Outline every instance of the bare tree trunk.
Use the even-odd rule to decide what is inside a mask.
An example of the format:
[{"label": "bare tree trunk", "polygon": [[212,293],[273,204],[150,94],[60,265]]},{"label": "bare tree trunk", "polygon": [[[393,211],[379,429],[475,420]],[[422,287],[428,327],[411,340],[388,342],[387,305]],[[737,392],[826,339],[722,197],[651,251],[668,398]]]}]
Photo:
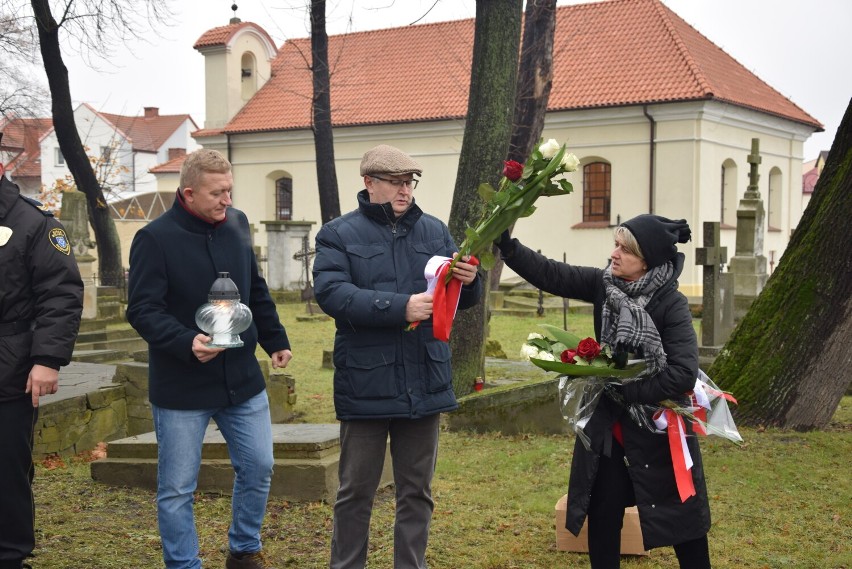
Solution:
[{"label": "bare tree trunk", "polygon": [[[507,159],[524,163],[541,137],[553,79],[553,47],[555,27],[556,0],[540,0],[527,2],[524,20],[523,44],[518,75],[518,83],[514,109],[513,130]],[[504,264],[495,247],[496,263],[490,274],[490,290],[498,290]]]},{"label": "bare tree trunk", "polygon": [[736,412],[737,420],[747,424],[759,424],[799,429],[822,428],[829,422],[852,379],[852,299],[852,234],[849,230],[849,220],[852,216],[852,101],[850,101],[812,198],[778,266],[709,371],[709,375],[723,388],[733,392],[739,403]]},{"label": "bare tree trunk", "polygon": [[[458,244],[463,240],[465,228],[475,223],[484,212],[485,204],[478,196],[476,189],[481,182],[489,182],[496,187],[502,172],[502,162],[507,154],[511,132],[511,116],[516,85],[522,1],[518,0],[493,1],[477,0],[472,70],[466,123],[448,228]],[[489,300],[487,284],[480,305],[458,313],[451,338],[453,354],[453,383],[457,396],[471,393],[475,377],[484,377],[484,348]],[[488,275],[485,271],[484,282],[488,283]]]},{"label": "bare tree trunk", "polygon": [[37,27],[42,58],[52,99],[52,120],[61,151],[78,189],[86,195],[90,222],[94,232],[98,255],[99,270],[102,284],[116,284],[123,275],[121,264],[120,241],[101,188],[79,136],[74,116],[67,69],[64,63],[59,44],[59,28],[52,14],[48,0],[31,0]]},{"label": "bare tree trunk", "polygon": [[330,92],[330,76],[328,62],[328,39],[325,23],[325,0],[311,0],[311,33],[313,96],[312,112],[318,186],[322,224],[340,216],[339,194],[334,157],[334,146],[331,113]]}]

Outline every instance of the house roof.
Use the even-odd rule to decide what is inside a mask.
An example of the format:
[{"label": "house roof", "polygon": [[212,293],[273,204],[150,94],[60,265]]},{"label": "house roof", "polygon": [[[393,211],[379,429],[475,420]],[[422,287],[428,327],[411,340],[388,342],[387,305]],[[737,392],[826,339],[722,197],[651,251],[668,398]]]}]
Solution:
[{"label": "house roof", "polygon": [[213,28],[203,33],[193,46],[194,49],[201,50],[205,48],[226,46],[234,36],[241,30],[246,28],[250,28],[263,34],[263,35],[270,45],[274,46],[275,43],[265,30],[249,22],[238,22],[229,25]]},{"label": "house roof", "polygon": [[197,126],[189,114],[170,115],[160,115],[156,112],[147,112],[142,116],[127,116],[95,111],[102,117],[123,133],[132,143],[133,151],[150,152],[157,152],[171,135],[188,119],[196,129]]},{"label": "house roof", "polygon": [[149,169],[149,172],[154,173],[180,173],[183,164],[187,157],[186,153],[171,159],[163,163],[157,165]]},{"label": "house roof", "polygon": [[0,119],[0,129],[3,133],[2,144],[2,149],[18,154],[6,165],[16,178],[33,177],[40,178],[41,172],[40,147],[39,142],[43,135],[52,129],[52,118],[20,118],[16,117],[9,119]]},{"label": "house roof", "polygon": [[[554,45],[553,82],[548,111],[571,110],[683,101],[716,100],[771,114],[822,130],[823,125],[706,38],[658,0],[610,0],[601,2],[558,7]],[[466,115],[475,20],[469,19],[330,36],[328,51],[332,69],[331,82],[332,119],[335,126],[345,126],[457,119]],[[310,61],[310,38],[285,41],[273,63],[272,77],[223,129],[196,131],[195,137],[215,134],[305,129],[310,127],[312,78],[306,62]],[[230,37],[242,23],[209,31],[197,43]]]}]

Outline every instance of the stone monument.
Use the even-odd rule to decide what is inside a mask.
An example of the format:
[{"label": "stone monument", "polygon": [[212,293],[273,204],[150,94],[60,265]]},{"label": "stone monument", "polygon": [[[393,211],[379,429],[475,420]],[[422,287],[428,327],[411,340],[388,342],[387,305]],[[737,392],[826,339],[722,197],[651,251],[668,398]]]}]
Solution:
[{"label": "stone monument", "polygon": [[762,290],[768,277],[766,258],[763,254],[763,247],[765,224],[765,212],[762,199],[758,189],[758,166],[762,160],[759,154],[759,139],[754,138],[748,160],[750,165],[749,184],[737,211],[736,246],[735,256],[731,260],[729,268],[734,277],[734,304],[736,321],[741,320],[754,300]]},{"label": "stone monument", "polygon": [[711,363],[729,337],[734,324],[733,274],[721,272],[721,267],[727,262],[727,247],[720,246],[720,222],[703,222],[704,246],[696,249],[696,265],[703,265],[703,309],[701,327],[701,344],[699,348],[699,354],[702,365]]},{"label": "stone monument", "polygon": [[88,251],[96,246],[89,236],[89,226],[86,196],[80,191],[74,189],[63,192],[62,198],[61,221],[66,231],[80,271],[84,286],[82,319],[93,319],[97,317],[97,284],[95,278],[94,263],[96,259]]},{"label": "stone monument", "polygon": [[262,221],[266,229],[267,235],[267,272],[266,279],[270,290],[302,290],[304,285],[302,264],[291,262],[295,254],[303,249],[303,239],[309,235],[310,229],[316,222],[302,221],[277,221]]}]

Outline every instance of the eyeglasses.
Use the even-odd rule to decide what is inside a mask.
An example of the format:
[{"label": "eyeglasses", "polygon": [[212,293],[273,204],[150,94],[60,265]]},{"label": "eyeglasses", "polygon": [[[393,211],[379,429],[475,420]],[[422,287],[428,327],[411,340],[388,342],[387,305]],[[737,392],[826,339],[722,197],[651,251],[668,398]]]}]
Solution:
[{"label": "eyeglasses", "polygon": [[370,176],[372,178],[386,182],[390,184],[395,187],[399,188],[404,186],[412,190],[416,189],[418,184],[419,180],[415,179],[406,180],[388,179],[372,175]]}]

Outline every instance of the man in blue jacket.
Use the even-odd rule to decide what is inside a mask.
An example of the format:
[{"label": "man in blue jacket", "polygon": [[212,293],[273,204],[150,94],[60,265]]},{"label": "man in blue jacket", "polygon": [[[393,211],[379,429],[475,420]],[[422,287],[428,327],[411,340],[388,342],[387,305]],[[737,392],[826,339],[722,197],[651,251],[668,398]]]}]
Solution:
[{"label": "man in blue jacket", "polygon": [[[389,436],[396,492],[396,512],[394,534],[394,568],[425,568],[425,555],[432,512],[431,482],[436,463],[440,413],[457,409],[451,378],[449,344],[434,338],[431,317],[433,300],[423,270],[432,256],[455,257],[457,249],[444,222],[424,213],[414,202],[413,193],[423,169],[411,157],[395,147],[380,145],[365,153],[359,170],[366,188],[358,194],[358,209],[325,224],[318,233],[313,273],[317,302],[336,322],[334,354],[334,402],[340,425],[341,456],[339,466],[340,485],[335,504],[330,568],[364,568],[367,555],[369,525],[373,501],[381,476]],[[482,286],[474,265],[459,261],[452,275],[462,283],[458,308],[468,308],[478,301]],[[406,330],[413,321],[421,323],[414,330]]]},{"label": "man in blue jacket", "polygon": [[[217,151],[204,149],[189,154],[182,167],[179,190],[172,209],[140,230],[133,239],[130,255],[128,321],[149,344],[149,392],[158,446],[158,520],[166,569],[200,569],[199,548],[193,513],[193,492],[196,488],[204,434],[212,417],[227,443],[235,475],[226,569],[264,569],[268,566],[261,552],[260,532],[272,476],[273,456],[269,405],[263,376],[254,354],[258,342],[271,358],[273,367],[285,367],[292,357],[289,342],[264,279],[260,276],[251,243],[249,226],[245,214],[230,207],[233,182],[230,163]],[[195,311],[207,301],[208,292],[220,272],[228,272],[239,290],[240,300],[252,311],[253,323],[241,336],[244,346],[226,349],[207,346],[211,339],[196,328]]]}]

